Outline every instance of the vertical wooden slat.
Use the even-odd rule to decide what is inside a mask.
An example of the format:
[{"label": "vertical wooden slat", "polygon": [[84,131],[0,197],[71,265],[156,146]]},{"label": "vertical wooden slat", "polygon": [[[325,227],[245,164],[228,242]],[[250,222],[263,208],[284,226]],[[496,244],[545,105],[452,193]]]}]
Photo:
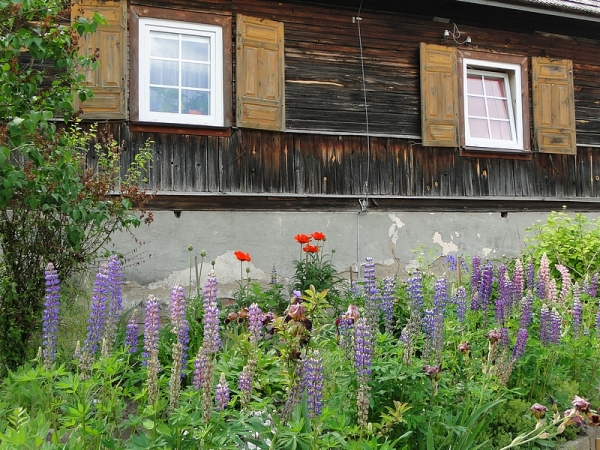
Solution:
[{"label": "vertical wooden slat", "polygon": [[534,131],[535,141],[538,151],[545,153],[576,154],[575,119],[573,78],[572,62],[568,60],[561,60],[539,57],[533,57],[532,62],[532,78],[533,110]]},{"label": "vertical wooden slat", "polygon": [[95,33],[83,36],[79,42],[79,47],[82,54],[93,56],[97,55],[99,66],[95,71],[85,70],[86,85],[94,92],[94,97],[82,103],[76,98],[75,107],[83,109],[82,118],[91,119],[126,119],[127,106],[126,102],[127,96],[125,90],[126,85],[127,49],[127,29],[126,12],[127,2],[123,0],[111,1],[89,0],[79,0],[71,9],[72,21],[78,16],[89,18],[97,12],[103,16],[108,23],[99,26]]},{"label": "vertical wooden slat", "polygon": [[237,18],[236,105],[236,114],[237,126],[269,130],[283,130],[285,126],[284,87],[284,32],[283,23],[270,20],[251,17],[239,14]]},{"label": "vertical wooden slat", "polygon": [[458,147],[459,143],[458,87],[455,48],[444,46],[420,43],[421,68],[420,72],[421,82],[421,102],[422,138],[423,146],[450,147]]}]

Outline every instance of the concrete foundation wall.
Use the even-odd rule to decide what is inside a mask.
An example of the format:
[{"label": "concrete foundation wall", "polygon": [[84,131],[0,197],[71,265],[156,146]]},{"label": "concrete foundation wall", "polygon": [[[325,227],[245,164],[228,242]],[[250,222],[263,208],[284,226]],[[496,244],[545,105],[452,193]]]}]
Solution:
[{"label": "concrete foundation wall", "polygon": [[[240,263],[235,258],[232,251],[241,250],[251,254],[250,275],[253,280],[269,281],[273,266],[286,282],[294,273],[293,261],[300,257],[300,245],[293,240],[297,233],[325,232],[327,239],[325,246],[326,254],[335,249],[333,262],[344,277],[356,279],[357,262],[364,263],[365,257],[371,256],[377,265],[377,276],[405,276],[409,267],[416,266],[419,256],[430,262],[448,254],[471,256],[475,254],[492,259],[517,256],[524,247],[525,229],[538,220],[545,221],[547,213],[494,213],[363,212],[246,212],[220,211],[182,212],[178,218],[173,212],[162,211],[154,213],[155,221],[150,225],[135,229],[133,233],[141,245],[137,245],[127,232],[113,238],[113,249],[126,255],[125,274],[131,298],[145,299],[149,291],[165,296],[174,284],[190,285],[190,255],[199,257],[201,249],[207,253],[200,282],[202,287],[212,259],[216,262],[215,270],[222,295],[229,296],[235,290],[240,279]],[[195,284],[195,272],[191,270],[191,280]],[[194,251],[187,251],[191,244]]]}]

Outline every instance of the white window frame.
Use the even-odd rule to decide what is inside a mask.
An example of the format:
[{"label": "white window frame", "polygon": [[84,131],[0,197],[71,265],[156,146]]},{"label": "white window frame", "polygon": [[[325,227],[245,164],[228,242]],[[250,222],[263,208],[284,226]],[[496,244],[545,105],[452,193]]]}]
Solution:
[{"label": "white window frame", "polygon": [[[466,147],[484,148],[489,149],[524,150],[523,115],[523,111],[521,87],[521,65],[509,63],[463,58],[462,64],[463,82],[463,119],[465,134],[464,138]],[[505,89],[508,103],[509,115],[511,126],[512,140],[489,139],[470,137],[468,114],[467,89],[468,73],[479,74],[485,74],[489,76],[495,76],[504,79]]]},{"label": "white window frame", "polygon": [[[169,20],[149,18],[139,18],[139,51],[138,78],[139,120],[143,122],[163,123],[220,127],[224,126],[223,64],[223,34],[222,27],[213,25],[191,23]],[[183,35],[210,37],[211,66],[210,75],[210,115],[200,115],[150,111],[150,31],[164,32]],[[181,80],[178,86],[181,90]]]}]

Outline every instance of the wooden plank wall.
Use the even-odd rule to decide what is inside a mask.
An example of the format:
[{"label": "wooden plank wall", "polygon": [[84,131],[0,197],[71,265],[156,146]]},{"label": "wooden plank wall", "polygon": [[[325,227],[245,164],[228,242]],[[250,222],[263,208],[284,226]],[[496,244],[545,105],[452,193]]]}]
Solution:
[{"label": "wooden plank wall", "polygon": [[[441,197],[452,199],[480,197],[513,198],[533,197],[587,198],[600,196],[600,160],[597,148],[579,147],[577,156],[534,154],[530,162],[521,160],[462,157],[453,149],[423,147],[418,143],[407,139],[376,137],[369,139],[363,136],[338,136],[237,129],[230,137],[200,136],[131,132],[126,124],[113,122],[100,126],[125,146],[121,161],[125,167],[148,138],[153,141],[154,159],[146,187],[162,191],[201,193],[215,193],[329,195],[351,196],[364,194],[390,196]],[[88,162],[94,165],[95,155],[90,151]]]}]

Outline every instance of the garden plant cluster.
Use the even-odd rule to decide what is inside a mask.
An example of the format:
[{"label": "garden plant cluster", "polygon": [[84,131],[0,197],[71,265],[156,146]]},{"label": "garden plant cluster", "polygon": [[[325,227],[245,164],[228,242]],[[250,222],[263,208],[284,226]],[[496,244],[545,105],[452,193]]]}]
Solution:
[{"label": "garden plant cluster", "polygon": [[[325,253],[325,234],[295,235],[301,249],[289,293],[279,281],[275,268],[268,288],[251,281],[250,253],[236,251],[242,278],[233,304],[217,298],[217,282],[212,269],[201,294],[173,286],[169,311],[161,311],[160,301],[151,295],[139,310],[123,311],[121,292],[121,262],[116,255],[101,264],[94,284],[86,336],[71,355],[60,344],[63,295],[56,270],[50,262],[45,271],[46,290],[42,342],[37,358],[5,377],[0,396],[0,448],[64,449],[469,449],[550,448],[597,423],[600,417],[589,404],[598,402],[600,312],[598,308],[598,274],[577,278],[562,264],[552,264],[544,253],[539,264],[518,260],[502,263],[482,259],[447,256],[443,275],[434,275],[424,263],[403,282],[392,278],[377,279],[372,258],[365,259],[363,281],[350,284],[336,277],[331,254]],[[552,278],[551,269],[556,269],[561,277]]]}]

